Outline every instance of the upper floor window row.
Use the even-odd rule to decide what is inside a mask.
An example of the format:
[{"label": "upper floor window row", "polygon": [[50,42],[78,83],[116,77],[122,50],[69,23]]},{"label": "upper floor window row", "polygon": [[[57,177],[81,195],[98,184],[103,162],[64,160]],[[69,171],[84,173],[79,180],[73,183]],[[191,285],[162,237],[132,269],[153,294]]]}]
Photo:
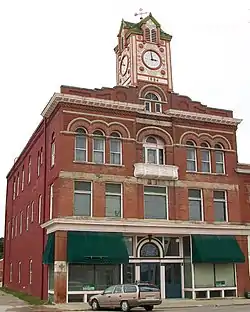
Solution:
[{"label": "upper floor window row", "polygon": [[220,174],[225,174],[225,155],[224,146],[220,143],[216,143],[213,148],[206,142],[203,142],[198,148],[193,141],[190,140],[186,142],[187,149],[186,147],[186,163],[188,172],[195,172],[210,173],[214,172]]},{"label": "upper floor window row", "polygon": [[[115,165],[122,165],[122,141],[120,133],[116,132],[112,132],[107,142],[107,138],[101,130],[95,130],[91,139],[87,135],[85,129],[81,128],[76,129],[75,144],[75,161],[86,162],[90,161],[89,158],[92,158],[92,162],[99,164],[105,163],[106,158],[106,154],[109,153],[109,159],[110,157],[109,163]],[[93,148],[90,154],[89,152],[89,148]],[[109,144],[107,149],[107,143]],[[90,139],[91,141],[92,144],[90,144]]]}]

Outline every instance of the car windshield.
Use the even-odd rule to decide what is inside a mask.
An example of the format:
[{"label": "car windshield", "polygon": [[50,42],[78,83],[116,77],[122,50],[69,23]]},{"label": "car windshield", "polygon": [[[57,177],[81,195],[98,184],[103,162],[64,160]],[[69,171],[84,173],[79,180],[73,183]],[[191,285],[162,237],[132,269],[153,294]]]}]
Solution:
[{"label": "car windshield", "polygon": [[137,286],[139,286],[139,291],[142,292],[158,292],[159,290],[159,288],[158,287],[154,285],[145,284],[141,284]]}]

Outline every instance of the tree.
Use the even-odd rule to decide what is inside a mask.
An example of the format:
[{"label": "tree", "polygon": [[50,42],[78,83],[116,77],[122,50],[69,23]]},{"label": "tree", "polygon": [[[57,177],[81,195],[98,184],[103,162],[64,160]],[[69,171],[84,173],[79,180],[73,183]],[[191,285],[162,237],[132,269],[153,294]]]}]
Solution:
[{"label": "tree", "polygon": [[4,239],[2,236],[0,239],[0,259],[3,258],[3,254],[4,244]]}]

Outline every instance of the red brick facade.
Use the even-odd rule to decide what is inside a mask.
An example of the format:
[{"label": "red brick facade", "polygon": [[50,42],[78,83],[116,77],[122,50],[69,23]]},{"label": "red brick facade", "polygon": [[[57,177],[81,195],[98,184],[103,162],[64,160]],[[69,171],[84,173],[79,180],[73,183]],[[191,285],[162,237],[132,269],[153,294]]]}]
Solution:
[{"label": "red brick facade", "polygon": [[[143,141],[148,135],[160,137],[164,141],[165,155],[164,164],[178,166],[178,181],[160,182],[156,179],[148,179],[148,185],[168,185],[168,219],[189,221],[188,202],[188,188],[203,188],[204,218],[202,222],[211,223],[215,222],[213,199],[213,189],[227,190],[228,223],[246,224],[250,222],[249,196],[250,192],[250,166],[237,164],[236,138],[237,122],[233,121],[233,111],[210,108],[186,97],[168,91],[167,86],[141,82],[135,87],[120,87],[97,89],[93,90],[62,86],[58,99],[53,101],[57,104],[48,112],[44,112],[44,118],[34,133],[7,176],[7,190],[4,258],[5,264],[4,285],[13,289],[25,291],[41,298],[48,298],[48,267],[42,264],[42,256],[48,235],[41,225],[50,219],[50,184],[54,185],[52,218],[59,218],[73,216],[74,198],[74,179],[84,179],[93,182],[93,197],[92,217],[105,218],[105,182],[123,182],[123,219],[144,219],[143,185],[146,182],[134,177],[134,163],[143,163]],[[237,265],[237,278],[239,295],[243,295],[245,289],[250,289],[247,238],[239,235],[238,240],[246,258],[246,263]],[[75,132],[78,127],[85,128],[87,135],[87,162],[83,163],[74,160]],[[94,130],[101,130],[105,135],[105,164],[94,164],[92,156],[93,145],[93,134]],[[145,100],[142,99],[148,91],[156,91],[163,100],[163,114],[147,113],[138,106],[143,107]],[[122,144],[122,165],[110,165],[110,134],[115,131],[120,133]],[[187,148],[186,144],[189,139],[196,143],[197,171],[190,174],[186,169]],[[201,145],[204,141],[210,145],[211,159],[211,173],[201,173]],[[225,169],[223,174],[216,173],[215,153],[218,142],[223,146]],[[57,283],[62,283],[55,294],[59,301],[64,302],[66,293],[62,291],[66,283],[56,279]],[[64,260],[65,246],[56,246],[55,260]],[[55,164],[51,168],[51,145],[55,142]],[[31,160],[30,182],[28,182],[29,156]],[[24,185],[22,191],[22,168],[24,168]],[[21,262],[21,278],[19,278],[19,262]],[[38,207],[40,194],[42,199],[40,208]],[[30,270],[35,277],[31,282]],[[30,260],[32,260],[32,269],[30,269]],[[38,161],[40,173],[38,177]],[[178,117],[178,111],[183,114]],[[32,201],[34,209],[32,214]],[[238,169],[242,169],[240,174]]]}]

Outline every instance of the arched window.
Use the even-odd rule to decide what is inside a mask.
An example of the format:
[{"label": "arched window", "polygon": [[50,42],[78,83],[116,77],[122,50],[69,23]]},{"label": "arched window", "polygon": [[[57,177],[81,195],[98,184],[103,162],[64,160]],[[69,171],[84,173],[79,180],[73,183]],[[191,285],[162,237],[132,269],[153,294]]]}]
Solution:
[{"label": "arched window", "polygon": [[99,130],[97,130],[92,134],[94,135],[93,140],[93,162],[96,163],[100,163],[98,164],[104,163],[105,159],[105,138],[103,132]]},{"label": "arched window", "polygon": [[152,136],[148,136],[150,137],[147,137],[143,145],[144,151],[144,162],[147,163],[162,165],[164,164],[164,142],[160,139]]},{"label": "arched window", "polygon": [[211,157],[209,148],[210,148],[209,144],[206,142],[202,143],[201,144],[201,148],[202,146],[201,153],[201,172],[208,173],[212,172],[211,171]]},{"label": "arched window", "polygon": [[84,162],[88,161],[87,160],[87,143],[86,132],[83,128],[79,128],[76,130],[75,143],[75,161]]},{"label": "arched window", "polygon": [[215,155],[216,172],[217,173],[225,174],[225,160],[223,148],[224,148],[222,144],[218,143],[216,144],[215,145],[215,150],[216,148]]},{"label": "arched window", "polygon": [[[148,92],[145,96],[146,101],[145,102],[145,110],[149,112],[154,112],[161,113],[162,111],[162,104],[158,102],[162,100],[160,98],[157,94],[150,92]],[[154,103],[154,107],[153,105]]]},{"label": "arched window", "polygon": [[147,28],[145,30],[145,39],[146,41],[150,41],[150,36],[151,38],[150,34],[151,36],[150,31],[150,30],[151,29]]},{"label": "arched window", "polygon": [[110,136],[111,136],[110,141],[110,162],[111,164],[120,165],[122,162],[122,145],[121,138],[120,134],[116,132],[112,132]]},{"label": "arched window", "polygon": [[197,170],[197,163],[196,150],[195,143],[192,141],[187,141],[186,144],[187,145],[186,158],[187,171],[192,172],[198,171]]},{"label": "arched window", "polygon": [[160,257],[160,251],[157,245],[151,242],[148,242],[146,243],[141,247],[140,252],[140,257],[150,257],[148,258],[156,257]]},{"label": "arched window", "polygon": [[51,140],[51,166],[52,168],[55,164],[55,135],[53,132]]},{"label": "arched window", "polygon": [[155,43],[157,40],[157,36],[156,29],[152,29],[151,32],[151,41]]}]

